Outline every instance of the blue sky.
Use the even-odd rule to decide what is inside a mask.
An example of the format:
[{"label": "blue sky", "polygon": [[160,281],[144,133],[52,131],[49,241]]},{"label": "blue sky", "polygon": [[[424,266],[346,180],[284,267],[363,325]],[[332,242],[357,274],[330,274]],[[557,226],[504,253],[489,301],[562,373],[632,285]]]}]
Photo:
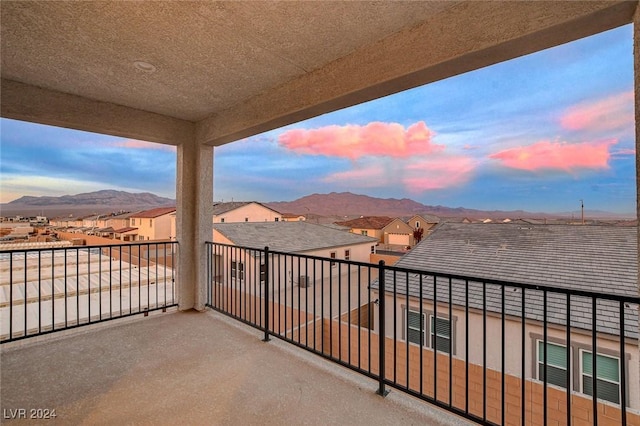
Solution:
[{"label": "blue sky", "polygon": [[[384,198],[410,198],[426,204],[473,208],[556,212],[577,211],[583,198],[586,208],[625,213],[635,213],[635,143],[634,130],[632,29],[630,25],[581,40],[315,118],[216,148],[214,166],[214,199],[223,200],[289,201],[308,194],[346,191]],[[0,121],[1,149],[2,203],[26,195],[63,195],[110,188],[175,197],[175,148],[4,119]]]}]

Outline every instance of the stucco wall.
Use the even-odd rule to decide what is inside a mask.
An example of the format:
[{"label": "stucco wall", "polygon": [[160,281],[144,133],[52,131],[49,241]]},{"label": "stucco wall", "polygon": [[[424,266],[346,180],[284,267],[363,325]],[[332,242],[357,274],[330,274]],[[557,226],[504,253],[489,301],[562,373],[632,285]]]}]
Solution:
[{"label": "stucco wall", "polygon": [[[455,358],[464,359],[466,346],[466,336],[469,336],[469,362],[478,365],[483,365],[483,318],[481,312],[471,309],[469,313],[469,330],[466,329],[465,310],[457,307],[452,307],[454,338],[453,344]],[[505,352],[505,365],[507,373],[516,376],[521,376],[521,359],[522,323],[517,319],[506,317],[505,324],[505,341],[508,346]],[[626,340],[624,361],[627,371],[628,401],[630,407],[640,410],[640,379],[638,341]],[[386,307],[385,326],[387,336],[393,336],[394,330],[398,339],[405,342],[405,309],[407,305],[407,299],[399,295],[395,297],[395,311],[393,295],[386,293]],[[487,312],[486,327],[487,367],[496,370],[501,369],[501,316]],[[527,321],[525,329],[524,351],[525,357],[525,378],[535,380],[536,340],[542,339],[543,331],[542,324],[534,321]],[[572,328],[571,338],[572,358],[573,376],[573,391],[579,391],[579,349],[587,349],[591,347],[591,333]],[[619,341],[602,333],[598,338],[598,352],[619,357]],[[548,324],[547,330],[549,342],[564,343],[566,339],[566,329]],[[434,313],[433,304],[425,302],[422,310],[428,317]],[[448,307],[438,306],[437,313],[439,317],[449,317]],[[411,297],[408,303],[412,310],[419,311],[419,301]],[[427,318],[427,343],[429,339],[429,322]],[[374,329],[378,331],[377,318]]]},{"label": "stucco wall", "polygon": [[213,223],[223,223],[224,218],[224,223],[247,222],[272,222],[276,221],[276,217],[280,221],[282,221],[282,215],[261,205],[255,203],[251,203],[238,208],[213,217]]}]

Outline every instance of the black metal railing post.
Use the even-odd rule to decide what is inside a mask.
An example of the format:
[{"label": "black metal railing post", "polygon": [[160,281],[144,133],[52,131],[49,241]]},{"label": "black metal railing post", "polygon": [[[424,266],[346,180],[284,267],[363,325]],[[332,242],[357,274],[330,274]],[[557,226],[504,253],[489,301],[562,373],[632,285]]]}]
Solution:
[{"label": "black metal railing post", "polygon": [[264,336],[263,341],[266,342],[270,341],[269,332],[269,320],[270,322],[269,313],[269,283],[270,279],[269,260],[269,248],[266,246],[264,250],[265,260],[264,291],[264,306],[263,310],[264,314]]},{"label": "black metal railing post", "polygon": [[379,260],[379,324],[378,322],[379,333],[379,387],[376,393],[384,397],[390,392],[385,389],[385,342],[386,338],[385,327],[385,264],[384,260]]}]

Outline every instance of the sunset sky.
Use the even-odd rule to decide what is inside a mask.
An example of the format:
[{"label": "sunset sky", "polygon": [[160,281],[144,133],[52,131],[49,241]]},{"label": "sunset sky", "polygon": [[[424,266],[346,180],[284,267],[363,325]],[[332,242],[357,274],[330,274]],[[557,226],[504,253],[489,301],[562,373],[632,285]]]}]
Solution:
[{"label": "sunset sky", "polygon": [[[383,198],[410,198],[426,204],[473,208],[557,212],[579,211],[581,198],[586,208],[634,214],[636,199],[633,84],[632,26],[626,26],[592,37],[301,122],[214,149],[214,199],[223,200],[288,201],[310,194],[347,191]],[[1,202],[7,202],[24,195],[62,195],[105,189],[119,189],[175,197],[175,148],[166,146],[3,119],[1,124]]]}]

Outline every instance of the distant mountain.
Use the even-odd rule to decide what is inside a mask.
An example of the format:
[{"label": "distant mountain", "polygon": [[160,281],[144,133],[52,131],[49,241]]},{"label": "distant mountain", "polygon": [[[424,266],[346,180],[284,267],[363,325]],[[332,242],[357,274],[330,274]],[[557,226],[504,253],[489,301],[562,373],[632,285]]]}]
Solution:
[{"label": "distant mountain", "polygon": [[151,193],[130,193],[125,191],[107,190],[101,190],[94,192],[60,196],[61,197],[43,196],[38,197],[30,196],[25,196],[0,206],[3,215],[11,215],[15,214],[28,215],[42,214],[48,216],[65,215],[69,214],[78,215],[94,213],[103,213],[121,210],[141,210],[164,206],[173,206],[177,202],[172,199],[161,197]]},{"label": "distant mountain", "polygon": [[[482,218],[503,219],[507,218],[564,217],[571,217],[571,213],[561,214],[534,213],[521,210],[511,211],[494,210],[490,211],[471,209],[460,207],[454,208],[442,206],[432,206],[422,204],[410,199],[383,199],[345,192],[339,193],[333,192],[328,194],[315,194],[307,196],[288,202],[270,202],[265,204],[279,212],[301,214],[314,214],[328,216],[337,216],[384,215],[394,217],[410,216],[416,214],[429,214],[441,217],[466,217],[476,219]],[[608,218],[629,217],[629,215],[619,215],[598,211],[598,218]],[[585,212],[591,219],[596,216],[589,212]]]}]

